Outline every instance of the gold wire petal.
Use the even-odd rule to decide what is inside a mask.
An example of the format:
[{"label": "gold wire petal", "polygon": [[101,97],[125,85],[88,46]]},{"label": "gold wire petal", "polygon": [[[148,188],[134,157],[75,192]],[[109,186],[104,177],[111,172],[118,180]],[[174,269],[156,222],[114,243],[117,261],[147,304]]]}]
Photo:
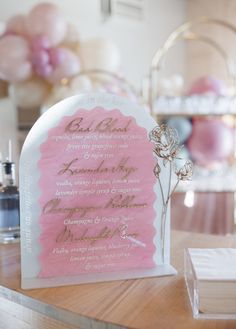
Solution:
[{"label": "gold wire petal", "polygon": [[158,163],[157,163],[155,167],[154,168],[154,175],[158,178],[160,174],[161,170],[161,169]]},{"label": "gold wire petal", "polygon": [[150,140],[154,143],[154,153],[159,157],[165,159],[164,163],[173,161],[177,156],[179,153],[181,149],[179,146],[179,139],[177,131],[175,129],[164,124],[160,125],[162,126],[157,126],[150,132],[149,136]]},{"label": "gold wire petal", "polygon": [[187,160],[185,164],[179,169],[175,171],[176,174],[179,180],[185,181],[186,180],[190,180],[192,178],[193,172],[193,165],[192,161],[188,160]]}]

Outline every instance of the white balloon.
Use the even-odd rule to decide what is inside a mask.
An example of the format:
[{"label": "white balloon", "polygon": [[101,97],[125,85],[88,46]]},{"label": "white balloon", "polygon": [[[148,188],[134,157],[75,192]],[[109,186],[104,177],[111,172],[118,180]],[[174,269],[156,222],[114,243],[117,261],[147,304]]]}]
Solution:
[{"label": "white balloon", "polygon": [[56,85],[52,88],[51,92],[42,105],[40,109],[40,113],[42,114],[45,113],[48,109],[60,101],[68,97],[72,96],[76,94],[76,92],[74,91],[66,85],[67,86],[61,85]]},{"label": "white balloon", "polygon": [[83,69],[86,70],[97,69],[109,71],[114,72],[118,72],[120,67],[120,53],[118,48],[116,44],[109,40],[102,38],[93,38],[82,43],[81,43],[79,52]]},{"label": "white balloon", "polygon": [[172,86],[170,80],[167,78],[162,78],[158,81],[157,86],[157,90],[160,95],[170,95],[172,90]]},{"label": "white balloon", "polygon": [[178,74],[171,76],[170,79],[171,84],[174,97],[175,96],[177,96],[183,94],[184,82],[184,80],[182,76]]},{"label": "white balloon", "polygon": [[92,90],[92,83],[90,79],[86,76],[84,76],[80,75],[82,76],[77,76],[72,79],[70,83],[71,87],[74,91],[81,92],[87,92]]},{"label": "white balloon", "polygon": [[176,87],[181,88],[183,87],[184,83],[184,81],[183,76],[179,74],[175,74],[176,75],[172,75],[170,78],[171,81]]},{"label": "white balloon", "polygon": [[28,80],[11,84],[9,87],[9,94],[14,103],[20,108],[29,109],[40,107],[47,97],[49,93],[50,89],[48,84],[42,80],[37,78],[33,78],[33,79]]},{"label": "white balloon", "polygon": [[51,99],[51,101],[56,103],[57,102],[61,100],[70,96],[72,96],[70,88],[67,87],[69,86],[62,86],[58,85],[60,86],[54,86],[53,91],[49,98]]},{"label": "white balloon", "polygon": [[52,84],[56,84],[59,83],[63,78],[67,78],[77,75],[80,70],[80,62],[78,57],[75,53],[70,50],[66,48],[58,48],[63,54],[64,58],[63,62],[57,65],[53,70],[52,74],[48,77],[48,82],[49,80]]}]

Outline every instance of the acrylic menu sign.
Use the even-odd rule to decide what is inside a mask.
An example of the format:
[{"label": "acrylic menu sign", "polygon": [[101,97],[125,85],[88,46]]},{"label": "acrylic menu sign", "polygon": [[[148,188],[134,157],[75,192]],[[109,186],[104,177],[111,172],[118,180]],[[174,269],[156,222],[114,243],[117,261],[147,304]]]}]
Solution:
[{"label": "acrylic menu sign", "polygon": [[[161,259],[160,224],[161,203],[157,181],[153,172],[156,161],[153,155],[152,145],[148,136],[149,132],[156,124],[145,110],[122,98],[107,94],[91,94],[68,98],[49,109],[35,124],[27,137],[22,152],[20,164],[21,241],[22,263],[22,288],[28,288],[72,284],[173,274],[175,270],[169,265],[169,229],[166,234],[165,263]],[[161,175],[166,175],[164,169]]]}]

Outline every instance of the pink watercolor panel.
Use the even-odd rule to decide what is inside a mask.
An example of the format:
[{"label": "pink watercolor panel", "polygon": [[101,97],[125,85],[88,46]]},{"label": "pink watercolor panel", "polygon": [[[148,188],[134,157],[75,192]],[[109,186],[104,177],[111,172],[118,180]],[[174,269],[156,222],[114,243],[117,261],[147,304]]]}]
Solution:
[{"label": "pink watercolor panel", "polygon": [[78,109],[74,115],[63,117],[58,125],[49,131],[47,139],[41,146],[41,156],[38,164],[40,172],[39,187],[41,192],[40,203],[41,214],[39,219],[41,228],[40,239],[41,250],[40,255],[40,271],[39,276],[43,278],[50,277],[76,275],[83,273],[105,272],[151,268],[155,266],[153,257],[156,250],[153,241],[156,231],[154,227],[156,194],[154,191],[155,177],[153,173],[155,162],[152,151],[152,145],[148,138],[147,130],[137,125],[135,118],[123,115],[119,110],[108,110],[98,107],[92,110]]}]

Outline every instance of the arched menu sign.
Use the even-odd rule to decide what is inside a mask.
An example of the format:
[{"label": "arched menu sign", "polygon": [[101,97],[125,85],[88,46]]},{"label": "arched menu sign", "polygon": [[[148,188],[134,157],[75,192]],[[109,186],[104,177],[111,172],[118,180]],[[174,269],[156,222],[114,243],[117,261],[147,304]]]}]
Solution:
[{"label": "arched menu sign", "polygon": [[[22,150],[20,165],[21,244],[22,262],[22,288],[31,288],[142,277],[174,274],[175,270],[169,265],[169,215],[167,219],[164,264],[161,255],[160,226],[160,218],[162,206],[158,184],[153,171],[156,161],[153,155],[153,147],[147,135],[157,124],[145,110],[122,98],[107,94],[91,94],[71,97],[55,105],[39,118],[28,135]],[[161,174],[166,175],[164,168]]]}]

